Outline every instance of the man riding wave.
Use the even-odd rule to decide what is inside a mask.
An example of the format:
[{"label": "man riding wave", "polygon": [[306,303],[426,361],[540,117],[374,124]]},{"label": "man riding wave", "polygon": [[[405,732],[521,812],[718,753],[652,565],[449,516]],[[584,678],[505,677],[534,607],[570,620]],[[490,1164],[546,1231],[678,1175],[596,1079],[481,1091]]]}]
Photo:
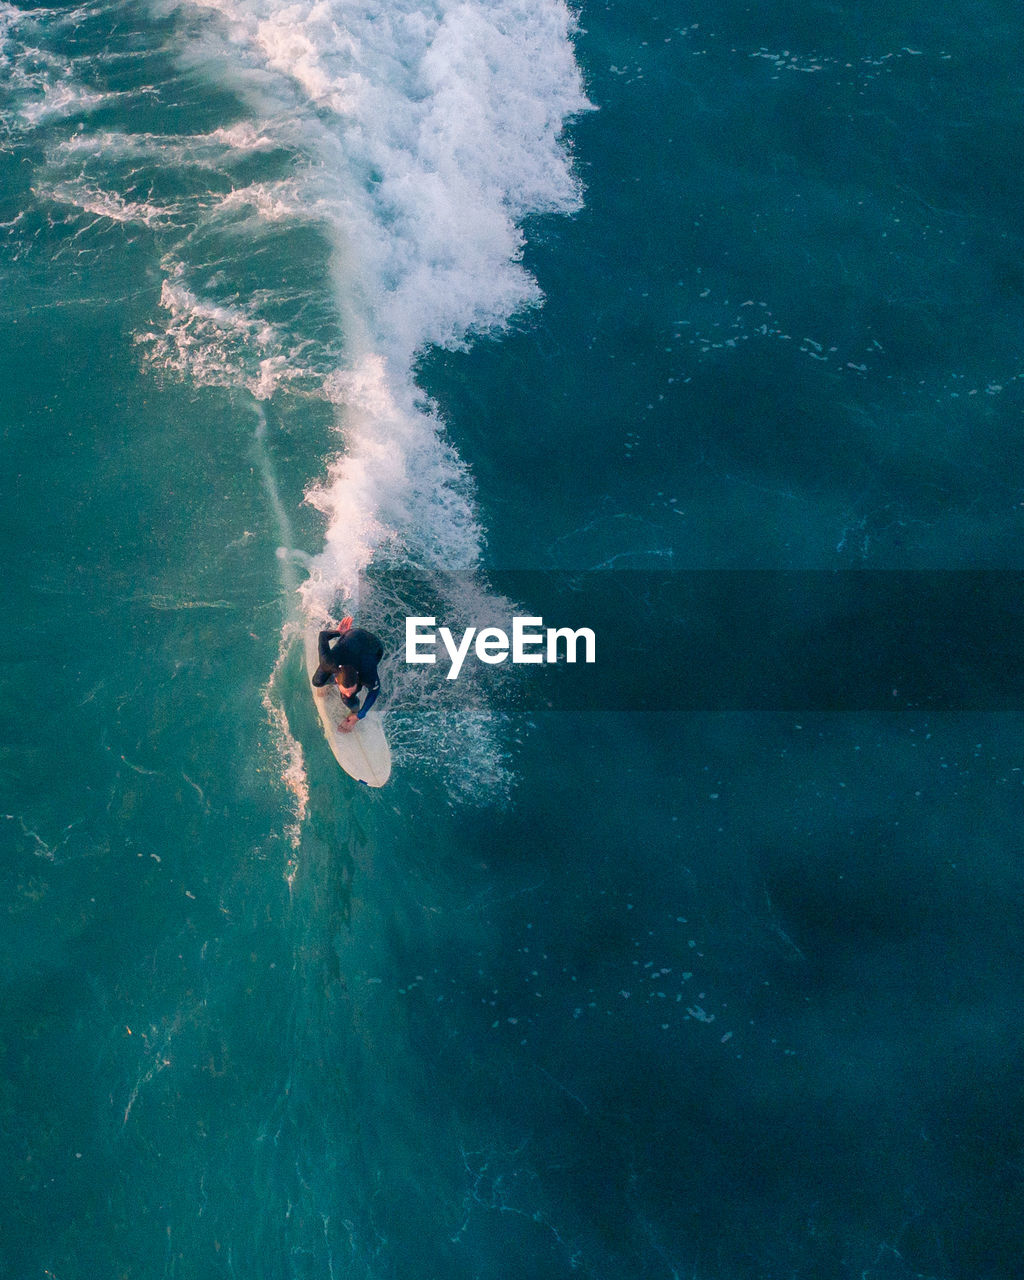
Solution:
[{"label": "man riding wave", "polygon": [[[350,732],[366,715],[376,700],[380,690],[378,664],[384,652],[380,641],[372,632],[352,626],[352,617],[346,616],[336,628],[319,632],[318,645],[319,666],[311,678],[312,685],[325,697],[327,684],[333,679],[337,683],[344,703],[350,710],[350,714],[337,728],[343,732]],[[368,690],[363,706],[359,707],[358,694],[364,687]]]}]

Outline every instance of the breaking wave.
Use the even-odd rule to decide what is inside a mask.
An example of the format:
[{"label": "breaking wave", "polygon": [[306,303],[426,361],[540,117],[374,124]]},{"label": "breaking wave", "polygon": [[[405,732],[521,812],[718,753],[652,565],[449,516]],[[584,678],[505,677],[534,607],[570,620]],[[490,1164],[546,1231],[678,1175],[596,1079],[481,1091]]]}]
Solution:
[{"label": "breaking wave", "polygon": [[[485,536],[476,508],[471,470],[452,445],[440,409],[427,401],[416,382],[416,360],[429,346],[460,349],[543,301],[539,285],[523,264],[524,220],[538,213],[572,213],[582,196],[564,131],[568,118],[589,108],[573,49],[574,18],[562,0],[401,0],[378,10],[337,0],[161,0],[160,21],[174,20],[180,74],[202,75],[233,94],[239,118],[223,118],[201,132],[183,133],[153,105],[138,133],[110,127],[100,108],[114,94],[157,103],[162,87],[140,75],[122,87],[95,69],[118,55],[110,47],[64,53],[62,41],[44,40],[45,16],[0,5],[0,64],[21,76],[3,118],[6,131],[37,134],[44,156],[34,188],[36,209],[4,226],[16,252],[29,252],[42,225],[60,220],[69,241],[98,254],[113,235],[154,237],[162,274],[158,309],[136,337],[141,363],[155,374],[243,390],[262,403],[278,395],[314,397],[332,406],[333,430],[320,457],[309,458],[307,500],[324,518],[324,542],[312,556],[281,641],[356,604],[361,576],[382,565],[471,570],[481,562]],[[466,706],[467,732],[497,759],[501,749],[483,742],[487,707]],[[86,7],[50,21],[77,38]]]}]

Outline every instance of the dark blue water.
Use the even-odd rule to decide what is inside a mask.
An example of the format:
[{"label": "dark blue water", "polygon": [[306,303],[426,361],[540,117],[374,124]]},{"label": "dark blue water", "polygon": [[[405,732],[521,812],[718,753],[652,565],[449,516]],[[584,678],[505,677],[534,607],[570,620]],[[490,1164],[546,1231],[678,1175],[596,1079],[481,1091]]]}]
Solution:
[{"label": "dark blue water", "polygon": [[[689,569],[1020,569],[1022,317],[1019,14],[1007,4],[944,5],[586,6],[574,31],[557,4],[314,7],[227,0],[216,7],[0,9],[3,513],[8,608],[3,651],[0,1159],[5,1190],[0,1277],[695,1277],[699,1280],[1006,1280],[1019,1274],[1022,719],[1019,712],[729,711],[544,710],[473,681],[425,683],[401,661],[401,616],[421,607],[409,575],[460,569],[435,585],[454,616],[488,609],[487,567],[632,572]],[[385,636],[384,710],[396,771],[379,793],[350,786],[323,743],[296,642],[301,626],[354,607]],[[675,640],[681,680],[694,660],[684,624]]]}]

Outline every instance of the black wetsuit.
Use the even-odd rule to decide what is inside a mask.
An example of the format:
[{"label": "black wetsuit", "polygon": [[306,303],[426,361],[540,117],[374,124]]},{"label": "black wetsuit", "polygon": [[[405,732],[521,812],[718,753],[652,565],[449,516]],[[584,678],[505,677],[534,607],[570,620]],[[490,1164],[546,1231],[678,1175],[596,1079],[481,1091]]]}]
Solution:
[{"label": "black wetsuit", "polygon": [[357,677],[355,694],[342,700],[353,709],[357,705],[355,696],[364,685],[368,690],[364,704],[358,712],[358,718],[362,719],[376,700],[380,690],[378,663],[383,656],[383,647],[376,636],[364,629],[352,628],[345,632],[334,630],[320,631],[318,643],[320,666],[311,678],[314,687],[321,687],[333,679],[339,667],[350,667],[355,670]]}]

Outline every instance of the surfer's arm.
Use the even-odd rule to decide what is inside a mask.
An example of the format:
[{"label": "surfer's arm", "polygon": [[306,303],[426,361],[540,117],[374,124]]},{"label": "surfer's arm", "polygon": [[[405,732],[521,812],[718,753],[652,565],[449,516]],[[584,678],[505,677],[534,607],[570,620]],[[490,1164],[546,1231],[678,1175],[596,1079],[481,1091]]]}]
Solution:
[{"label": "surfer's arm", "polygon": [[318,655],[321,663],[333,663],[333,659],[330,648],[329,641],[340,637],[343,633],[337,630],[324,630],[319,633],[318,644]]},{"label": "surfer's arm", "polygon": [[380,685],[379,678],[375,678],[366,697],[363,705],[358,714],[358,719],[363,719],[376,700],[380,691]]}]

